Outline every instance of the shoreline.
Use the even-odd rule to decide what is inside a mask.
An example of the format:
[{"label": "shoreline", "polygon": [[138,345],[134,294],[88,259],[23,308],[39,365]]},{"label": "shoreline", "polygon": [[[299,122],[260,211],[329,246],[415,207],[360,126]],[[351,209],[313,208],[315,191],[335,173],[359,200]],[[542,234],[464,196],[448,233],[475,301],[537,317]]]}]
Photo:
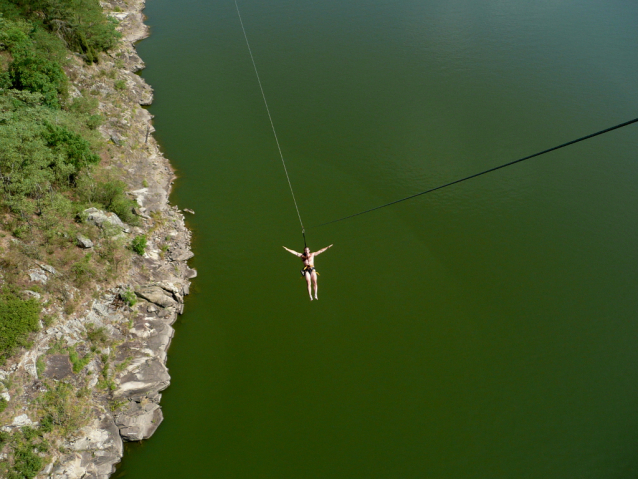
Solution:
[{"label": "shoreline", "polygon": [[[74,393],[74,405],[84,414],[80,419],[84,427],[56,439],[50,453],[45,457],[46,465],[36,477],[53,479],[110,478],[123,456],[123,443],[150,438],[162,421],[161,392],[170,385],[170,375],[166,366],[167,352],[174,334],[172,326],[184,309],[184,297],[189,294],[191,281],[198,273],[186,263],[193,255],[191,248],[191,232],[187,229],[182,211],[168,201],[176,175],[169,161],[163,155],[153,135],[152,115],[144,108],[153,102],[153,90],[137,73],[146,66],[135,50],[135,44],[149,36],[151,30],[144,22],[145,0],[109,0],[101,2],[105,14],[118,20],[122,37],[117,47],[106,54],[100,54],[100,63],[88,65],[76,54],[72,57],[66,70],[69,80],[69,96],[76,97],[87,91],[99,101],[99,111],[105,120],[99,130],[107,144],[102,160],[107,169],[113,168],[119,179],[128,184],[127,194],[138,202],[135,211],[140,220],[140,226],[128,226],[125,230],[128,240],[143,234],[148,240],[143,256],[133,255],[130,264],[107,289],[96,283],[90,286],[91,295],[82,296],[70,285],[65,286],[73,299],[79,303],[73,312],[66,310],[64,305],[41,298],[45,313],[58,318],[54,323],[41,329],[35,336],[32,348],[17,355],[0,370],[0,380],[12,385],[1,394],[10,405],[2,430],[8,433],[37,423],[38,399],[46,389],[45,384],[68,383]],[[94,354],[89,352],[86,340],[97,329],[106,337]],[[78,370],[66,350],[60,351],[61,345],[84,353],[87,362]],[[53,268],[35,262],[45,279],[57,274]],[[132,301],[123,301],[132,291],[136,294]]]}]

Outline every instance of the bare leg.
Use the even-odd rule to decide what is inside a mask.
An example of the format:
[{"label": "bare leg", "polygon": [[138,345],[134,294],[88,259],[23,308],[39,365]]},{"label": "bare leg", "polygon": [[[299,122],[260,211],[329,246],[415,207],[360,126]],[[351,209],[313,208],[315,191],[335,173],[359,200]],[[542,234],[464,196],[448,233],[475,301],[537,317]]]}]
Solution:
[{"label": "bare leg", "polygon": [[312,280],[314,284],[314,287],[315,299],[318,300],[317,292],[318,288],[318,285],[317,280],[318,280],[316,272],[313,271],[312,276]]},{"label": "bare leg", "polygon": [[311,286],[311,276],[309,273],[305,273],[305,277],[307,284],[308,291],[310,298],[311,302],[313,300]]}]

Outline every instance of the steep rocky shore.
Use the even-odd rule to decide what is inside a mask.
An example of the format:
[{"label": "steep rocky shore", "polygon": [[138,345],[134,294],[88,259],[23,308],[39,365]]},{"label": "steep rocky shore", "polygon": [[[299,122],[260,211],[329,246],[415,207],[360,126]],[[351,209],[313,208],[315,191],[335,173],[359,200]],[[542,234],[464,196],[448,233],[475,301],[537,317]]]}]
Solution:
[{"label": "steep rocky shore", "polygon": [[[33,347],[6,364],[0,371],[0,378],[5,386],[0,394],[7,402],[11,420],[1,428],[6,431],[35,424],[36,405],[47,384],[68,383],[73,389],[73,412],[82,415],[82,428],[61,438],[47,457],[47,465],[38,477],[59,479],[108,478],[123,455],[123,441],[138,441],[150,437],[163,420],[160,403],[161,393],[171,383],[165,358],[174,332],[172,325],[183,311],[184,296],[189,295],[190,281],[197,273],[186,264],[193,255],[190,249],[191,237],[179,208],[168,203],[168,196],[175,176],[167,159],[163,157],[153,136],[152,116],[142,106],[152,103],[152,89],[136,73],[145,66],[133,47],[134,43],[148,36],[148,28],[143,22],[144,0],[102,1],[105,11],[119,21],[122,40],[118,49],[101,55],[99,64],[88,65],[79,58],[73,58],[66,72],[71,80],[70,95],[75,96],[86,90],[100,101],[99,109],[106,122],[99,128],[108,144],[108,161],[115,171],[122,172],[130,194],[139,204],[136,213],[141,219],[140,226],[121,225],[121,234],[130,238],[145,234],[148,244],[143,256],[136,255],[111,287],[101,290],[96,284],[92,295],[81,294],[69,284],[66,289],[77,304],[74,311],[37,292],[37,284],[53,280],[57,273],[53,267],[35,262],[28,274],[34,286],[33,296],[43,303],[45,313],[58,319],[37,333]],[[120,220],[96,210],[86,213],[86,219],[100,229]],[[87,238],[78,236],[78,246],[90,251],[93,243]],[[89,350],[87,337],[101,347]],[[78,364],[77,356],[87,359]]]}]

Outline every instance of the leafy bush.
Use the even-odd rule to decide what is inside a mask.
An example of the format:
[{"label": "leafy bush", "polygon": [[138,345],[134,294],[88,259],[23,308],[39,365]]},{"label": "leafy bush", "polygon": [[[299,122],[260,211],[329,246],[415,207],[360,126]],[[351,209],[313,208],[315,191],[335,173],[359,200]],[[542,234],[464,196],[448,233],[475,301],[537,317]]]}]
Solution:
[{"label": "leafy bush", "polygon": [[26,426],[21,428],[22,435],[27,441],[31,441],[37,437],[38,436],[38,432],[36,429],[29,426]]},{"label": "leafy bush", "polygon": [[92,98],[84,95],[75,98],[69,107],[69,110],[75,113],[80,114],[92,114],[98,108],[99,102],[96,98]]},{"label": "leafy bush", "polygon": [[131,245],[131,249],[136,253],[141,256],[143,256],[145,252],[145,250],[147,246],[147,239],[146,235],[137,235],[132,241]]},{"label": "leafy bush", "polygon": [[130,224],[135,225],[139,222],[138,218],[134,215],[133,210],[137,203],[126,196],[126,184],[122,181],[109,178],[104,181],[97,181],[87,171],[87,174],[80,175],[77,180],[77,191],[80,198],[85,202],[114,213],[124,222]]},{"label": "leafy bush", "polygon": [[32,25],[28,22],[22,19],[8,20],[0,16],[0,41],[6,50],[10,51],[15,56],[21,56],[33,51],[34,46],[29,34],[33,29]]},{"label": "leafy bush", "polygon": [[73,372],[77,374],[89,363],[92,357],[91,353],[87,353],[84,357],[80,358],[77,350],[71,350],[69,353],[69,358],[72,365]]},{"label": "leafy bush", "polygon": [[37,213],[57,217],[68,213],[69,199],[52,189],[66,190],[72,185],[71,180],[81,167],[99,161],[99,156],[93,153],[94,144],[99,144],[99,134],[87,129],[84,118],[61,111],[55,112],[43,105],[43,97],[40,93],[20,92],[14,90],[0,95],[0,176],[0,192],[4,193],[0,200],[14,211],[29,214]]},{"label": "leafy bush", "polygon": [[138,302],[137,297],[133,291],[129,289],[129,290],[126,291],[120,294],[120,295],[122,299],[129,307],[133,307]]},{"label": "leafy bush", "polygon": [[87,253],[82,260],[75,263],[71,266],[71,271],[74,280],[77,286],[81,287],[85,285],[88,281],[96,277],[96,272],[95,268],[91,265],[90,261],[92,257],[92,253]]},{"label": "leafy bush", "polygon": [[114,47],[120,35],[115,29],[117,21],[105,16],[98,0],[10,0],[16,5],[28,16],[34,18],[43,17],[43,23],[50,31],[62,36],[69,48],[83,55],[87,62],[98,62],[98,52],[106,51]]},{"label": "leafy bush", "polygon": [[54,422],[52,416],[49,414],[45,416],[40,420],[40,430],[44,433],[50,432],[52,431],[54,426]]},{"label": "leafy bush", "polygon": [[12,353],[15,348],[28,345],[28,340],[30,333],[38,330],[38,321],[41,308],[39,304],[35,299],[23,300],[12,293],[4,292],[0,296],[0,363],[4,362],[8,356]]},{"label": "leafy bush", "polygon": [[0,413],[4,412],[8,405],[8,401],[5,398],[1,397],[0,398]]},{"label": "leafy bush", "polygon": [[49,383],[47,392],[42,395],[38,400],[41,410],[45,417],[48,417],[47,422],[60,428],[63,435],[79,430],[86,422],[88,409],[73,395],[73,386],[64,382],[59,382],[54,385]]},{"label": "leafy bush", "polygon": [[36,363],[36,371],[39,378],[41,378],[46,369],[46,364],[43,356],[42,355],[37,358]]},{"label": "leafy bush", "polygon": [[7,475],[7,479],[33,479],[40,471],[44,465],[43,459],[34,452],[32,444],[26,443],[27,444],[22,444],[14,450],[14,463],[12,468]]},{"label": "leafy bush", "polygon": [[58,63],[36,55],[29,54],[18,58],[11,63],[9,69],[9,75],[12,87],[18,90],[26,90],[35,93],[39,93],[43,95],[45,105],[55,108],[59,108],[60,104],[58,96],[66,91],[66,75]]},{"label": "leafy bush", "polygon": [[87,127],[91,130],[95,130],[100,126],[101,126],[104,121],[104,119],[101,115],[97,114],[93,115],[89,115],[86,121],[86,123]]},{"label": "leafy bush", "polygon": [[108,341],[108,337],[106,331],[104,327],[102,327],[95,329],[93,327],[89,327],[89,329],[87,332],[87,336],[88,340],[95,344],[106,344]]},{"label": "leafy bush", "polygon": [[63,156],[65,163],[73,165],[77,171],[84,167],[91,164],[96,164],[100,161],[100,157],[96,154],[92,152],[90,143],[80,135],[71,131],[66,128],[47,123],[47,128],[43,134],[43,136],[49,147],[59,154]]}]

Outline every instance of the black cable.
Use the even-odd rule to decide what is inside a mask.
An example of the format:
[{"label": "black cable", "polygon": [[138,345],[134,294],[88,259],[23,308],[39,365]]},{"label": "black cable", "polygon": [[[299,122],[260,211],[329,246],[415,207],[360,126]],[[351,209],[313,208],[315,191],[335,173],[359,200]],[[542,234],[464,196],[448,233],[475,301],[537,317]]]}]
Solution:
[{"label": "black cable", "polygon": [[473,178],[504,168],[515,164],[559,149],[585,140],[629,125],[638,122],[638,118],[614,126],[560,145],[508,163],[500,165],[446,184],[418,193],[357,213],[317,225],[312,226],[307,229],[315,228],[338,222],[361,215],[389,206],[423,195],[430,193]]}]

